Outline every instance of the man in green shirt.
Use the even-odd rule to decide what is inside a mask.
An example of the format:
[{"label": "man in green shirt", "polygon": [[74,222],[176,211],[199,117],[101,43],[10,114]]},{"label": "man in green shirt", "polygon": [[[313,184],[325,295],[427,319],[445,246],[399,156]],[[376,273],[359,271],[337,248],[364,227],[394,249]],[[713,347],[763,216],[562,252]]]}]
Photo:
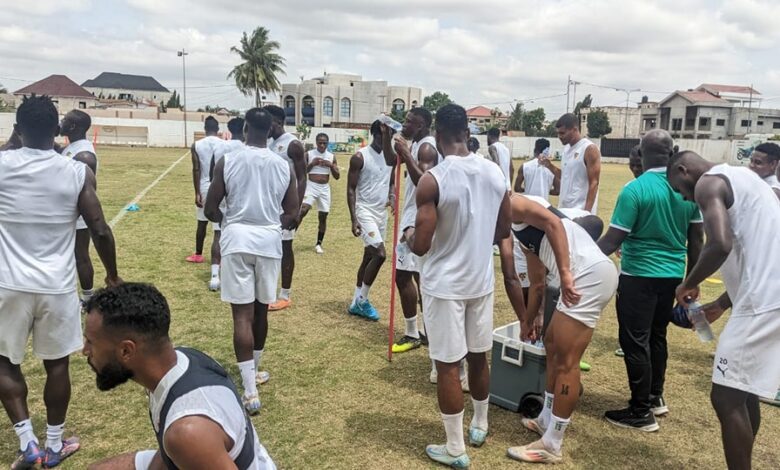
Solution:
[{"label": "man in green shirt", "polygon": [[676,287],[684,276],[687,256],[689,267],[696,264],[703,242],[702,218],[696,204],[686,201],[669,186],[666,175],[667,164],[674,151],[673,139],[665,130],[654,130],[647,133],[641,141],[640,152],[645,173],[625,186],[618,197],[608,231],[597,244],[607,256],[622,246],[621,272],[617,294],[616,306],[619,324],[619,342],[623,351],[631,394],[628,408],[605,412],[606,419],[617,426],[650,432],[660,429],[655,417],[669,412],[662,396],[668,355],[666,336],[667,327],[671,319]]}]

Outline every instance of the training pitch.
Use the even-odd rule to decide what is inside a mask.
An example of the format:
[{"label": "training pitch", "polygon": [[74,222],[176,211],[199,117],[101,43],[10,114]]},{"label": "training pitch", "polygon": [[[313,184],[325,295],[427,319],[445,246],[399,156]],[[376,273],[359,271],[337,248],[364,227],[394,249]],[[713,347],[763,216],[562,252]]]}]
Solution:
[{"label": "training pitch", "polygon": [[[362,242],[352,236],[345,194],[348,155],[339,155],[343,178],[332,182],[332,208],[322,256],[314,253],[318,218],[313,210],[305,219],[295,240],[296,266],[292,291],[292,308],[269,314],[270,331],[262,366],[271,373],[271,381],[260,388],[263,411],[253,420],[262,441],[280,469],[401,469],[440,468],[425,457],[425,445],[445,442],[434,386],[427,381],[431,365],[425,348],[394,356],[392,364],[386,361],[390,271],[389,257],[371,291],[371,299],[383,318],[376,324],[346,314],[347,305],[354,292],[355,273],[362,256]],[[603,313],[585,358],[594,368],[582,376],[585,391],[564,442],[565,469],[666,469],[725,468],[718,422],[709,401],[712,344],[701,344],[693,331],[669,326],[669,358],[665,396],[671,414],[659,419],[660,432],[648,433],[619,429],[603,420],[604,410],[625,407],[629,392],[622,358],[613,355],[618,345],[614,300]],[[175,344],[199,348],[225,365],[236,383],[241,383],[233,354],[231,309],[220,301],[218,293],[208,292],[209,264],[195,265],[183,261],[194,250],[194,198],[189,153],[139,201],[140,212],[129,212],[114,226],[120,275],[124,280],[154,283],[168,299],[172,313],[171,336]],[[98,392],[94,374],[80,354],[71,360],[72,398],[66,424],[66,437],[76,433],[83,446],[62,468],[81,469],[100,458],[135,450],[156,448],[143,388],[131,382],[111,392]],[[97,190],[109,221],[185,153],[185,149],[96,148],[101,162]],[[505,457],[507,447],[528,443],[538,438],[520,426],[520,415],[490,406],[490,433],[485,447],[468,450],[474,469],[530,468]],[[755,469],[780,468],[780,409],[761,404],[762,424],[753,455]],[[44,369],[29,351],[23,369],[28,381],[30,410],[38,438],[45,441]],[[631,176],[627,165],[602,166],[599,213],[607,224],[618,193]],[[505,294],[496,256],[496,328],[516,319]],[[9,465],[19,444],[7,417],[0,429],[0,465]],[[714,299],[724,285],[710,283],[703,285],[703,300]],[[103,286],[102,266],[93,251],[96,287]],[[396,338],[404,331],[400,307],[396,313]],[[472,419],[471,402],[466,400],[465,425]],[[724,317],[713,326],[718,334],[726,323]],[[212,235],[207,236],[206,256]]]}]

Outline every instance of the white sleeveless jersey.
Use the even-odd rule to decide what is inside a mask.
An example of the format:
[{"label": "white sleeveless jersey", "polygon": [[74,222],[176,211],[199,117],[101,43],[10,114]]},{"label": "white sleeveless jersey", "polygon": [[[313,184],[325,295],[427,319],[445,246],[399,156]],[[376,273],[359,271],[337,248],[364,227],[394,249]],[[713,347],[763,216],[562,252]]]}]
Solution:
[{"label": "white sleeveless jersey", "polygon": [[510,172],[511,153],[507,146],[501,142],[496,142],[491,145],[496,151],[499,161],[499,166],[501,170],[505,177],[507,190],[511,189]]},{"label": "white sleeveless jersey", "polygon": [[74,252],[76,222],[79,215],[78,199],[84,185],[86,165],[65,157],[53,150],[39,150],[26,148],[0,153],[0,287],[25,292],[51,294],[71,293],[76,290],[76,276]]},{"label": "white sleeveless jersey", "polygon": [[[558,212],[567,217],[561,219],[566,235],[569,247],[570,269],[575,277],[597,263],[604,261],[610,261],[608,257],[602,253],[598,246],[584,229],[572,219],[590,214],[582,209],[563,209],[559,211],[553,208],[549,202],[543,198],[535,196],[518,195],[555,212]],[[524,245],[526,249],[536,253],[553,278],[559,278],[556,258],[546,235],[538,228],[525,223],[517,224],[512,223],[512,229],[515,234],[515,238],[519,238],[517,234],[528,229],[536,231],[539,237],[537,247]]]},{"label": "white sleeveless jersey", "polygon": [[95,155],[96,161],[96,173],[97,171],[97,155],[93,143],[86,139],[82,139],[71,143],[66,147],[62,151],[62,155],[72,158],[78,154],[82,152],[89,152]]},{"label": "white sleeveless jersey", "polygon": [[214,155],[214,161],[215,165],[224,155],[236,151],[245,147],[244,143],[239,140],[222,140],[220,144],[215,148]]},{"label": "white sleeveless jersey", "polygon": [[524,195],[541,197],[546,200],[549,200],[550,191],[553,185],[554,177],[552,171],[542,165],[540,165],[538,159],[535,158],[522,165],[522,169],[525,189]]},{"label": "white sleeveless jersey", "polygon": [[214,158],[216,150],[223,144],[223,140],[216,136],[208,136],[195,142],[194,146],[200,163],[200,188],[201,194],[205,199],[210,183],[209,175],[212,161]]},{"label": "white sleeveless jersey", "polygon": [[244,253],[280,259],[282,254],[280,216],[283,212],[282,203],[290,182],[290,167],[288,162],[279,158],[266,148],[247,146],[242,149],[224,156],[224,176],[226,195],[226,209],[222,225],[221,245],[222,254]]},{"label": "white sleeveless jersey", "polygon": [[[307,165],[316,158],[320,158],[329,162],[333,163],[334,156],[331,152],[327,151],[327,149],[325,153],[320,153],[316,148],[309,151],[306,156],[307,158]],[[309,174],[318,175],[331,175],[331,169],[327,167],[318,165],[312,168]]]},{"label": "white sleeveless jersey", "polygon": [[[407,171],[404,188],[404,203],[400,223],[400,230],[410,227],[414,227],[417,213],[416,198],[416,186]],[[420,147],[426,143],[432,145],[437,151],[438,156],[437,165],[442,162],[442,156],[436,148],[436,142],[434,136],[427,136],[419,141],[412,143],[411,152],[412,157],[415,162],[419,162],[418,155]]]},{"label": "white sleeveless jersey", "polygon": [[268,148],[272,151],[278,155],[283,157],[292,164],[292,159],[288,156],[288,149],[290,145],[294,142],[298,141],[295,136],[290,133],[284,133],[279,138],[271,140],[268,144]]},{"label": "white sleeveless jersey", "polygon": [[367,211],[371,214],[380,217],[385,216],[389,190],[390,182],[392,175],[392,167],[387,165],[384,158],[383,152],[377,152],[369,145],[362,148],[357,152],[362,155],[363,161],[363,166],[359,175],[356,190],[356,208]]},{"label": "white sleeveless jersey", "polygon": [[763,179],[766,183],[770,185],[771,188],[780,190],[780,182],[777,177],[776,175],[771,175],[768,177]]},{"label": "white sleeveless jersey", "polygon": [[725,286],[733,305],[732,315],[752,315],[772,311],[780,312],[780,297],[777,293],[778,280],[780,280],[780,245],[775,237],[780,226],[780,205],[776,196],[769,186],[762,183],[761,178],[747,168],[721,164],[714,167],[704,175],[717,175],[727,180],[733,193],[733,205],[727,210],[733,237],[732,251],[721,269]]},{"label": "white sleeveless jersey", "polygon": [[490,294],[494,288],[493,246],[497,219],[502,200],[506,193],[505,180],[500,170],[495,164],[472,153],[468,157],[450,156],[428,172],[436,179],[438,187],[437,221],[430,250],[422,266],[421,277],[421,287],[424,294],[443,299],[474,299]]},{"label": "white sleeveless jersey", "polygon": [[[575,145],[567,145],[564,149],[561,163],[562,167],[561,172],[561,183],[559,203],[559,208],[575,208],[584,209],[586,204],[589,184],[585,159],[585,151],[590,145],[594,145],[591,141],[586,138],[582,138]],[[598,196],[598,192],[591,212],[597,214]]]}]

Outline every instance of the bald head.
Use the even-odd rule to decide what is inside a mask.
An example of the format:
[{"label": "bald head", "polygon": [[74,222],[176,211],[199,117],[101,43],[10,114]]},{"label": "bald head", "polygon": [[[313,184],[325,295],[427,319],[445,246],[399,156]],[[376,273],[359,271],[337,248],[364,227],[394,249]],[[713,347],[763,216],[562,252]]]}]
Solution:
[{"label": "bald head", "polygon": [[640,151],[644,168],[646,169],[658,167],[667,166],[669,159],[674,153],[674,142],[672,137],[666,130],[658,129],[654,129],[645,134],[640,143]]},{"label": "bald head", "polygon": [[673,154],[669,160],[667,168],[667,175],[670,186],[687,200],[694,201],[694,194],[696,185],[703,174],[710,169],[714,165],[692,151],[683,151]]}]

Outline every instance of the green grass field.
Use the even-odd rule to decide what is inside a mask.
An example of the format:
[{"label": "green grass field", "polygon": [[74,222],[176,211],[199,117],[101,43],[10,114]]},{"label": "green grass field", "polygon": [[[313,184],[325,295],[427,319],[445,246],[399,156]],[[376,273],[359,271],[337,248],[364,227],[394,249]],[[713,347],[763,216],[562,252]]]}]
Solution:
[{"label": "green grass field", "polygon": [[[424,455],[425,444],[445,442],[434,386],[428,383],[430,364],[425,348],[394,357],[393,363],[386,362],[390,263],[386,263],[372,291],[372,301],[383,315],[380,323],[370,323],[345,314],[354,289],[355,273],[362,255],[362,242],[351,235],[345,196],[345,178],[333,183],[333,206],[322,256],[314,253],[316,214],[309,214],[296,238],[296,268],[293,286],[293,307],[271,315],[264,365],[273,379],[261,388],[264,409],[254,421],[263,443],[281,469],[403,469],[438,468]],[[566,436],[564,469],[672,469],[725,468],[718,423],[709,401],[712,344],[701,344],[693,332],[669,326],[670,355],[665,396],[671,410],[670,416],[660,419],[661,431],[650,434],[617,429],[601,418],[605,410],[624,406],[629,393],[622,359],[612,355],[617,345],[617,325],[613,304],[603,314],[585,358],[594,368],[583,376],[585,391]],[[155,283],[167,297],[172,311],[171,335],[175,344],[197,347],[226,365],[236,382],[240,383],[232,347],[232,325],[229,305],[220,302],[219,295],[208,291],[209,266],[188,264],[183,259],[193,251],[195,226],[190,165],[187,157],[140,201],[141,212],[130,213],[114,227],[120,274],[125,280]],[[65,434],[77,433],[84,448],[62,467],[78,469],[110,455],[157,446],[149,421],[144,389],[131,382],[111,392],[99,392],[94,385],[94,375],[82,356],[72,358],[73,393]],[[184,153],[184,149],[134,149],[100,147],[99,193],[108,220]],[[474,469],[523,467],[505,457],[506,448],[536,440],[520,426],[520,415],[490,406],[491,433],[484,448],[468,450]],[[756,469],[779,468],[780,409],[762,405],[763,423],[753,457]],[[45,440],[45,411],[42,398],[44,375],[42,365],[29,354],[23,368],[28,378],[30,407],[37,435]],[[619,190],[631,176],[626,165],[604,165],[602,172],[600,199],[601,216],[608,219]],[[0,461],[5,466],[12,460],[18,442],[9,422],[0,427]],[[515,320],[497,271],[495,327]],[[703,298],[712,300],[724,286],[707,284]],[[102,285],[103,270],[95,256],[97,286]],[[396,314],[397,333],[403,332],[401,309]],[[471,418],[471,404],[467,399],[466,424]],[[714,327],[719,333],[723,320]]]}]

